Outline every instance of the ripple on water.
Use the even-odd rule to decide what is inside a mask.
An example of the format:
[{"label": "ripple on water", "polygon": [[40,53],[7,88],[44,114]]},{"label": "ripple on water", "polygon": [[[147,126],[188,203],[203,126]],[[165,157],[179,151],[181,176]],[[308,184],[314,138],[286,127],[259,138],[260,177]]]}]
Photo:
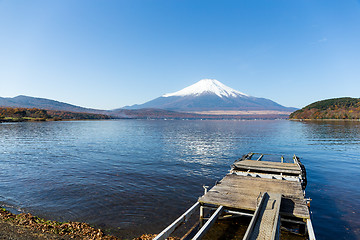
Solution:
[{"label": "ripple on water", "polygon": [[132,237],[147,232],[153,233],[158,232],[194,203],[203,192],[202,185],[212,185],[227,173],[231,164],[243,154],[252,151],[279,154],[291,156],[295,153],[299,156],[307,168],[309,180],[307,195],[311,197],[315,231],[319,239],[359,239],[360,222],[356,217],[360,208],[360,190],[358,186],[360,146],[360,123],[321,122],[261,121],[161,121],[122,120],[118,121],[85,121],[0,124],[0,205],[58,220],[84,221],[108,229],[124,237]]}]

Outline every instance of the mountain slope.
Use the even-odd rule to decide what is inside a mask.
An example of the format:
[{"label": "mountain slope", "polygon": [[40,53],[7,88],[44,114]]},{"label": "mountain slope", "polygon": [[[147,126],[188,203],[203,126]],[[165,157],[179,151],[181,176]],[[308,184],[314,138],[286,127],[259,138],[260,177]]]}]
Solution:
[{"label": "mountain slope", "polygon": [[157,98],[143,104],[124,107],[127,109],[156,108],[177,111],[206,111],[221,110],[225,111],[234,110],[259,110],[257,111],[266,110],[289,111],[294,111],[296,108],[287,108],[269,99],[253,97],[233,89],[214,79],[204,79],[175,93],[169,93]]},{"label": "mountain slope", "polygon": [[21,95],[11,98],[4,98],[0,97],[0,106],[5,107],[10,107],[33,108],[37,108],[49,110],[57,110],[74,112],[95,113],[102,113],[102,111],[101,110],[91,109],[81,107],[70,104],[57,101],[43,98],[38,98]]}]

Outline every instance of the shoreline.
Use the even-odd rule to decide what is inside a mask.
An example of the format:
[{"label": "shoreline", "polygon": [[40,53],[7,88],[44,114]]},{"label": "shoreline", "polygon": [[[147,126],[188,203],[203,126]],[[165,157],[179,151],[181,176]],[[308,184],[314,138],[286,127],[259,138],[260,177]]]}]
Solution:
[{"label": "shoreline", "polygon": [[0,119],[0,123],[10,123],[27,122],[55,122],[72,121],[101,121],[118,120],[114,118],[110,118],[112,119],[55,119],[48,119],[44,120],[40,119],[25,119],[21,120],[5,119]]},{"label": "shoreline", "polygon": [[299,122],[304,121],[330,121],[343,122],[347,121],[352,122],[360,122],[360,119],[289,119],[287,120],[294,121],[301,121]]},{"label": "shoreline", "polygon": [[24,234],[29,239],[92,239],[115,240],[121,239],[114,236],[105,234],[101,229],[97,229],[86,223],[78,222],[61,222],[48,220],[34,216],[29,213],[14,214],[4,208],[0,208],[0,221],[1,237],[9,235],[14,239],[21,238]]},{"label": "shoreline", "polygon": [[[2,207],[0,207],[0,238],[9,239],[57,239],[61,240],[68,239],[82,239],[105,240],[121,240],[122,238],[107,234],[102,229],[93,227],[87,223],[81,222],[71,222],[73,221],[63,222],[48,220],[35,216],[30,213],[24,213],[14,214]],[[156,237],[157,234],[143,234],[139,237],[136,237],[132,240],[151,240]],[[178,238],[169,237],[168,240],[178,240]]]},{"label": "shoreline", "polygon": [[101,121],[132,120],[147,120],[152,121],[156,120],[171,121],[224,121],[271,121],[286,120],[290,120],[287,118],[268,118],[270,119],[262,118],[210,118],[197,118],[195,119],[185,118],[136,118],[113,118],[109,119],[67,119],[55,120],[51,119],[45,120],[6,120],[0,119],[0,124],[3,123],[9,123],[30,122],[58,122],[79,121]]}]

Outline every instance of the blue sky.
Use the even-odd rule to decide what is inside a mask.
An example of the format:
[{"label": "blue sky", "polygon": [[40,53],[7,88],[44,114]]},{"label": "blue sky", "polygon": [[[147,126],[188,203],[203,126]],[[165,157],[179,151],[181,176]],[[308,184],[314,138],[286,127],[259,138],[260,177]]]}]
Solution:
[{"label": "blue sky", "polygon": [[227,1],[175,0],[66,0],[42,1],[0,0],[0,97],[12,97],[20,94],[53,99],[91,108],[109,109],[146,102],[165,93],[177,91],[204,78],[214,78],[235,89],[253,96],[269,98],[285,106],[302,107],[314,101],[329,98],[346,96],[359,97],[360,83],[360,2],[353,0],[247,0]]}]

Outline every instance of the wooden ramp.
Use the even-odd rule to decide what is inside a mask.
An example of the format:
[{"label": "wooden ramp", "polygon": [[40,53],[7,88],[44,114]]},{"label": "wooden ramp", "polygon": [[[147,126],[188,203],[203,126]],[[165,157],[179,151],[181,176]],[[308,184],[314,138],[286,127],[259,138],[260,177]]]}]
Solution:
[{"label": "wooden ramp", "polygon": [[203,205],[207,205],[224,206],[233,209],[256,211],[257,201],[261,193],[268,192],[277,193],[282,195],[282,198],[280,210],[281,215],[306,219],[310,218],[309,211],[304,196],[300,182],[295,182],[276,179],[270,179],[247,176],[241,176],[234,174],[228,174],[216,185],[198,200]]},{"label": "wooden ramp", "polygon": [[243,240],[278,240],[279,238],[280,221],[279,214],[281,199],[281,194],[267,193],[265,192],[262,196],[261,200],[248,227]]}]

